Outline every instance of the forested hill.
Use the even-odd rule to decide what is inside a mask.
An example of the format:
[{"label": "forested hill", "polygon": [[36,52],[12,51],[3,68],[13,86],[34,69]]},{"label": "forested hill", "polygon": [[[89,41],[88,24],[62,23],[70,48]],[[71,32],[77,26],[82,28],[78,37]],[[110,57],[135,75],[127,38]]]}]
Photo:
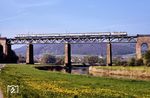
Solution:
[{"label": "forested hill", "polygon": [[[71,46],[72,50],[72,54],[87,55],[106,55],[106,43],[101,43],[103,44],[72,44]],[[64,44],[38,44],[34,45],[34,55],[40,55],[44,53],[50,53],[56,55],[63,55],[64,53]],[[135,53],[135,44],[130,44],[121,43],[117,44],[113,44],[112,47],[113,55],[122,55]],[[16,49],[15,50],[16,53],[19,54],[25,55],[26,50],[26,46],[23,46],[23,47]]]}]

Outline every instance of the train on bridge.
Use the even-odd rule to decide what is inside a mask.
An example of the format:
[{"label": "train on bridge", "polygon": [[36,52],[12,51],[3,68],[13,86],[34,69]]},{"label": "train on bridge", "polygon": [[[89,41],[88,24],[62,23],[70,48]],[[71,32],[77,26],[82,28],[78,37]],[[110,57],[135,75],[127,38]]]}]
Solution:
[{"label": "train on bridge", "polygon": [[127,36],[127,32],[90,32],[86,33],[62,33],[56,34],[58,33],[48,34],[19,34],[14,38],[41,38],[56,37],[74,37],[72,36],[79,37],[90,37],[95,36],[93,37],[98,36]]}]

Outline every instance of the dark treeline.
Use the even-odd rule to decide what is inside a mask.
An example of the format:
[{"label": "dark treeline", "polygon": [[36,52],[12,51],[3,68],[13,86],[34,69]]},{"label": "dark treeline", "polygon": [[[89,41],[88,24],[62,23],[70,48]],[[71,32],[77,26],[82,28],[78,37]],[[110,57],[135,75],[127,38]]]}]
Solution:
[{"label": "dark treeline", "polygon": [[0,63],[17,63],[18,61],[18,57],[12,49],[8,54],[9,55],[5,55],[1,50],[0,53]]}]

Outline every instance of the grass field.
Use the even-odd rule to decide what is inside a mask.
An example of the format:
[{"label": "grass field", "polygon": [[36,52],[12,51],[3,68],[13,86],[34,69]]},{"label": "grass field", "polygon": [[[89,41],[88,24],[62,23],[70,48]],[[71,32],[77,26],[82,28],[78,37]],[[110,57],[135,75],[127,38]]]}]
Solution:
[{"label": "grass field", "polygon": [[[1,87],[6,98],[150,98],[150,81],[131,80],[127,79],[117,79],[101,77],[97,77],[78,75],[74,75],[56,72],[52,72],[44,71],[33,68],[33,66],[29,65],[8,65],[3,69],[1,70],[0,75],[0,87]],[[19,85],[19,93],[17,94],[8,94],[6,89],[7,85]]]}]

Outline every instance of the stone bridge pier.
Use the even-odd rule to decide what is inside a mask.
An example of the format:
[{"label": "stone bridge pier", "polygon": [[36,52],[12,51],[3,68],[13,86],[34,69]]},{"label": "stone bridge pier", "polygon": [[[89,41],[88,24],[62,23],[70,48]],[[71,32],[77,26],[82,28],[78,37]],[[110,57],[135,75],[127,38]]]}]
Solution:
[{"label": "stone bridge pier", "polygon": [[107,64],[106,65],[108,66],[112,66],[112,46],[111,42],[108,42],[107,45],[107,53],[106,51],[107,55],[106,53],[106,60],[107,58],[106,62]]},{"label": "stone bridge pier", "polygon": [[[71,62],[71,44],[69,43],[65,43],[65,50],[64,48],[65,52],[65,56],[64,65],[66,67],[66,71],[70,73],[71,73],[71,67],[72,69]],[[29,43],[31,44],[27,44],[26,57],[26,64],[34,64],[34,57],[33,48],[33,44]]]},{"label": "stone bridge pier", "polygon": [[33,48],[33,44],[27,44],[26,57],[26,64],[34,64],[34,57]]},{"label": "stone bridge pier", "polygon": [[145,44],[147,45],[149,50],[150,50],[150,35],[142,35],[137,37],[136,50],[136,57],[137,59],[141,59],[142,57],[142,45]]},{"label": "stone bridge pier", "polygon": [[[4,61],[4,58],[11,55],[11,50],[12,52],[11,48],[11,44],[8,44],[8,39],[4,37],[5,38],[1,37],[0,38],[0,63],[8,63],[11,61]],[[26,63],[29,64],[34,64],[33,51],[33,45],[32,44],[28,44],[27,48],[26,57]]]},{"label": "stone bridge pier", "polygon": [[[11,50],[11,46],[12,45],[8,44],[8,39],[4,37],[3,39],[1,36],[0,41],[0,50],[1,56],[3,53],[6,57],[7,56],[10,54]],[[2,59],[1,57],[0,59]]]},{"label": "stone bridge pier", "polygon": [[72,73],[71,72],[71,67],[72,69],[71,62],[71,44],[69,43],[65,43],[65,62],[64,66],[66,67],[66,72]]}]

